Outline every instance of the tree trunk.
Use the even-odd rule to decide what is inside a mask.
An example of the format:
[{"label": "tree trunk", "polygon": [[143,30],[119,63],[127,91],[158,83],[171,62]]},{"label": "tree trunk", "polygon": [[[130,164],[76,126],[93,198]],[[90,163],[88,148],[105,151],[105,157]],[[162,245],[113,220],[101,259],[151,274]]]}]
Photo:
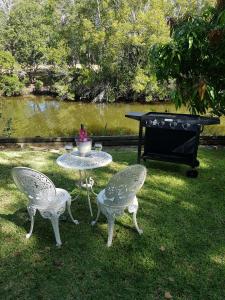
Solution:
[{"label": "tree trunk", "polygon": [[224,10],[225,8],[225,0],[217,0],[216,4],[216,8],[219,10]]}]

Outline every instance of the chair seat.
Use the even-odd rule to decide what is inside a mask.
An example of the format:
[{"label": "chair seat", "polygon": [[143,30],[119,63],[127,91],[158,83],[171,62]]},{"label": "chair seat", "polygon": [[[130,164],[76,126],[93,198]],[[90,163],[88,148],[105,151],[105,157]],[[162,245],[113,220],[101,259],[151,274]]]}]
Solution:
[{"label": "chair seat", "polygon": [[[114,207],[119,207],[117,205],[113,204],[113,201],[111,201],[112,203],[112,205],[109,204],[110,200],[105,195],[105,189],[103,189],[97,196],[97,201],[102,205],[109,206],[113,208]],[[138,208],[138,201],[136,195],[134,195],[133,198],[131,198],[128,205],[127,206],[129,213],[137,212]],[[108,201],[108,202],[106,205],[105,202],[107,199]]]},{"label": "chair seat", "polygon": [[62,202],[62,201],[64,202],[69,201],[71,198],[70,194],[65,190],[60,188],[56,188],[56,201],[59,202],[57,201]]},{"label": "chair seat", "polygon": [[57,212],[58,210],[65,209],[66,203],[66,202],[70,200],[71,198],[70,194],[65,190],[60,188],[56,188],[56,196],[54,200],[48,203],[45,203],[45,206],[36,206],[34,207],[40,211],[42,211]]}]

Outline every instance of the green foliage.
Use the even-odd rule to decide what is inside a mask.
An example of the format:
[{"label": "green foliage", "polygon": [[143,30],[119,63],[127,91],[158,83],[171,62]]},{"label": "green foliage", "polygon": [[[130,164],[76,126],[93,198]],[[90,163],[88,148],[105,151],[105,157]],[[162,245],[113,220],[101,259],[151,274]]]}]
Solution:
[{"label": "green foliage", "polygon": [[54,66],[63,66],[67,64],[67,62],[69,54],[69,48],[67,47],[63,41],[62,41],[55,47],[50,47],[45,55],[46,61],[50,64]]},{"label": "green foliage", "polygon": [[5,31],[5,48],[12,52],[19,63],[26,67],[37,68],[39,64],[44,63],[44,58],[48,50],[49,42],[51,38],[51,34],[53,29],[51,25],[48,21],[45,15],[45,7],[34,0],[29,1],[23,0],[25,1],[19,1],[13,8],[10,14]]},{"label": "green foliage", "polygon": [[36,80],[35,85],[35,92],[41,92],[41,91],[43,87],[43,82],[40,80]]},{"label": "green foliage", "polygon": [[187,106],[194,113],[205,113],[209,110],[218,115],[225,114],[225,93],[224,89],[225,83],[225,54],[224,50],[225,46],[225,34],[223,20],[225,13],[224,9],[222,12],[211,8],[204,11],[203,15],[197,16],[185,16],[181,19],[173,20],[172,27],[172,41],[163,46],[159,45],[152,47],[150,54],[150,62],[154,61],[157,78],[161,81],[172,79],[176,81],[176,88],[170,95],[178,108],[183,104]]},{"label": "green foliage", "polygon": [[60,99],[63,100],[74,100],[75,96],[73,92],[71,90],[70,84],[68,83],[64,83],[63,81],[59,81],[53,84],[52,91],[57,94]]},{"label": "green foliage", "polygon": [[146,87],[150,81],[149,76],[147,76],[142,68],[137,68],[136,73],[134,79],[132,83],[132,88],[135,92],[140,93],[145,91]]},{"label": "green foliage", "polygon": [[[85,2],[78,1],[70,17],[69,22],[65,29],[66,36],[71,50],[71,61],[78,61],[85,69],[84,74],[79,76],[80,81],[88,77],[88,83],[94,83],[95,89],[95,95],[104,90],[105,95],[114,95],[115,98],[123,97],[124,99],[133,97],[141,89],[142,94],[146,89],[149,74],[145,73],[144,69],[147,61],[147,48],[156,41],[167,41],[169,32],[166,23],[162,4],[155,2],[152,3],[151,10],[146,1],[125,1],[117,3],[108,0],[100,1],[95,1],[91,0],[88,7]],[[140,85],[140,73],[145,74],[145,83]],[[94,94],[92,89],[87,95],[89,96]],[[93,67],[97,67],[93,73]]]},{"label": "green foliage", "polygon": [[[66,84],[69,93],[76,94],[77,99],[94,100],[99,94],[104,93],[104,100],[120,99],[131,100],[150,98],[155,94],[161,95],[165,94],[165,89],[159,86],[155,78],[155,72],[151,65],[147,68],[149,48],[156,43],[162,45],[169,42],[169,27],[166,20],[168,15],[173,16],[177,15],[182,16],[186,14],[193,15],[195,11],[201,12],[203,7],[212,0],[199,1],[185,0],[170,1],[130,0],[122,1],[100,0],[78,1],[64,0],[44,0],[40,1],[34,0],[13,1],[7,9],[0,9],[0,48],[11,53],[16,60],[29,75],[31,84],[37,78],[45,82],[47,81],[37,76],[38,69],[45,70],[50,75],[59,69],[63,69],[72,76],[72,80],[63,79],[63,84],[56,83],[60,80],[56,77],[53,84],[61,88],[55,88],[55,91],[61,90],[60,95],[64,93],[62,86]],[[224,16],[219,16],[219,22],[223,22]]]},{"label": "green foliage", "polygon": [[16,96],[21,94],[23,89],[24,85],[19,79],[18,76],[14,75],[5,75],[0,77],[0,93],[1,95],[10,96]]},{"label": "green foliage", "polygon": [[15,59],[9,51],[6,51],[0,50],[0,74],[4,73],[8,73],[12,72],[16,65],[16,61]]},{"label": "green foliage", "polygon": [[[20,95],[23,87],[24,87],[24,85],[19,79],[17,74],[15,73],[19,71],[19,65],[16,61],[12,54],[8,51],[6,51],[0,50],[0,94],[6,96],[13,96]],[[7,128],[10,127],[9,125]]]}]

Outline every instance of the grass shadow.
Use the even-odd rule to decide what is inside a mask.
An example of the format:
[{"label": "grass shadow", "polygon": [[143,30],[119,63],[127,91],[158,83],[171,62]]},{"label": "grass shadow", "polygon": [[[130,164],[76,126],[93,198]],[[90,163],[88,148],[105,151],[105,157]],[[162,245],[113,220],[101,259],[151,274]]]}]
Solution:
[{"label": "grass shadow", "polygon": [[[58,167],[55,163],[56,156],[49,153],[40,153],[41,157],[32,162],[32,154],[26,153],[19,158],[16,163],[12,165],[8,157],[8,164],[0,164],[0,182],[2,203],[8,204],[9,197],[13,205],[0,209],[1,243],[0,282],[2,298],[20,299],[97,299],[163,299],[165,291],[169,291],[175,300],[199,300],[206,299],[221,300],[225,298],[224,278],[225,274],[224,262],[225,244],[225,221],[224,184],[225,150],[213,151],[201,149],[199,155],[202,165],[198,179],[194,180],[181,175],[183,167],[177,172],[174,166],[162,163],[150,164],[147,179],[138,196],[139,201],[138,222],[144,233],[141,237],[133,229],[130,217],[123,216],[116,222],[112,248],[106,248],[107,234],[106,219],[102,215],[96,227],[89,226],[91,220],[85,194],[79,200],[72,203],[72,210],[74,217],[79,219],[80,225],[76,226],[68,222],[60,222],[60,230],[63,246],[60,250],[56,248],[53,234],[50,222],[38,216],[35,224],[33,236],[28,240],[23,237],[29,227],[29,221],[25,221],[25,201],[15,189],[11,189],[13,183],[9,177],[11,167],[18,164],[26,164],[47,174],[57,186],[72,190],[76,174]],[[118,170],[135,161],[136,153],[112,151],[114,162],[107,167],[94,170],[93,174],[98,184],[97,190],[104,188],[109,178]]]}]

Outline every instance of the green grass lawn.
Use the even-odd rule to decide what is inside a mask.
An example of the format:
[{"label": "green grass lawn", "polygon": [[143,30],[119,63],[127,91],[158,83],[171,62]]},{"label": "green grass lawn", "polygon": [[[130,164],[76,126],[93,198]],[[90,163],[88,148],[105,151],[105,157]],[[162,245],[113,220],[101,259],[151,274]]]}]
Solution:
[{"label": "green grass lawn", "polygon": [[[116,222],[112,247],[106,248],[107,234],[106,218],[102,215],[97,226],[91,227],[91,220],[87,201],[84,192],[78,200],[72,203],[73,216],[81,222],[76,226],[68,220],[60,222],[60,231],[63,245],[60,249],[56,248],[52,228],[49,220],[36,216],[33,234],[29,241],[24,238],[29,229],[29,220],[26,210],[27,198],[18,191],[12,180],[10,173],[12,167],[23,165],[39,170],[51,178],[57,187],[66,188],[70,193],[74,188],[74,179],[78,178],[77,173],[60,168],[55,161],[59,154],[46,151],[6,151],[0,153],[0,295],[0,299],[144,299],[164,299],[165,292],[170,292],[174,299],[225,300],[225,150],[207,149],[200,149],[199,156],[201,165],[198,179],[185,178],[186,166],[147,161],[148,173],[146,181],[139,195],[139,205],[138,220],[140,228],[145,231],[141,237],[133,228],[131,216],[126,214]],[[100,191],[106,184],[112,175],[125,166],[136,163],[136,151],[110,149],[114,162],[105,168],[94,170],[92,174],[96,181],[96,191]],[[95,215],[97,209],[93,198],[93,206]]]}]

